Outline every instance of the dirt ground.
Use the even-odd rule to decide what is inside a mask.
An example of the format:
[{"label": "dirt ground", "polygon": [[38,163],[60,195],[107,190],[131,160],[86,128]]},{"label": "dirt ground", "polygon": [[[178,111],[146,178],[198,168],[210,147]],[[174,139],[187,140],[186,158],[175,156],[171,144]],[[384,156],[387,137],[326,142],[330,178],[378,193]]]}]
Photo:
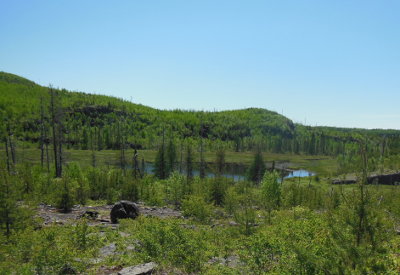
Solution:
[{"label": "dirt ground", "polygon": [[[60,224],[64,224],[73,223],[77,220],[83,217],[87,217],[90,221],[89,225],[106,224],[111,224],[110,216],[110,212],[113,206],[114,205],[90,206],[83,206],[77,205],[73,207],[71,211],[67,213],[63,213],[59,211],[56,207],[49,205],[44,204],[40,204],[38,208],[38,212],[37,216],[43,219],[43,225]],[[152,216],[161,218],[165,218],[172,217],[181,218],[182,216],[181,212],[167,207],[152,207],[144,206],[141,202],[137,203],[140,210],[140,214],[146,216]]]}]

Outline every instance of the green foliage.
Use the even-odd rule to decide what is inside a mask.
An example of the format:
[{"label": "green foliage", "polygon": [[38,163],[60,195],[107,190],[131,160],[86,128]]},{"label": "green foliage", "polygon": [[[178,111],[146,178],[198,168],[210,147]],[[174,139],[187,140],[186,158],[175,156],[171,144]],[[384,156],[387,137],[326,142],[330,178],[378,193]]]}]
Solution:
[{"label": "green foliage", "polygon": [[255,154],[254,159],[252,163],[248,169],[248,180],[251,181],[252,181],[257,184],[261,184],[260,183],[264,174],[266,170],[265,164],[263,159],[262,154],[260,150],[256,150],[258,151]]},{"label": "green foliage", "polygon": [[192,180],[193,176],[193,174],[194,156],[192,146],[189,140],[186,145],[185,165],[186,174],[186,178],[188,185],[191,180]]},{"label": "green foliage", "polygon": [[73,236],[73,240],[75,244],[76,247],[81,250],[85,250],[92,245],[92,241],[89,236],[89,234],[90,230],[86,220],[84,219],[80,219],[75,226],[75,228]]},{"label": "green foliage", "polygon": [[206,202],[206,200],[202,197],[194,195],[190,195],[183,199],[182,203],[182,207],[183,215],[187,216],[188,217],[192,217],[196,220],[200,222],[206,223],[210,222],[210,221],[212,214],[212,206]]},{"label": "green foliage", "polygon": [[172,220],[146,219],[140,218],[135,221],[122,221],[123,226],[127,226],[133,232],[137,232],[136,236],[142,245],[143,252],[147,261],[155,261],[159,263],[167,263],[175,266],[184,268],[188,272],[197,272],[201,270],[207,257],[204,236],[200,232],[196,232],[192,230],[186,230],[180,225],[178,221]]},{"label": "green foliage", "polygon": [[176,146],[173,140],[173,139],[170,138],[166,150],[166,154],[167,162],[166,160],[167,173],[168,177],[172,173],[174,172],[177,159]]},{"label": "green foliage", "polygon": [[162,181],[155,181],[150,178],[147,178],[141,182],[141,185],[140,198],[148,204],[154,206],[161,206],[165,204],[165,193],[164,186]]},{"label": "green foliage", "polygon": [[68,192],[73,193],[75,192],[75,201],[82,205],[85,205],[87,200],[90,187],[89,186],[87,179],[83,174],[80,167],[77,163],[73,162],[67,165],[65,175],[64,174],[65,179],[71,187],[75,188],[75,190],[71,191]]},{"label": "green foliage", "polygon": [[[39,167],[17,166],[15,175],[6,175],[13,192],[14,217],[9,236],[0,233],[0,273],[33,274],[56,274],[65,266],[70,266],[81,273],[97,273],[100,266],[134,265],[154,260],[165,270],[175,273],[179,272],[209,274],[323,274],[327,273],[338,274],[396,274],[399,268],[398,250],[400,246],[400,240],[394,231],[400,218],[398,207],[399,195],[397,186],[365,186],[362,194],[359,186],[327,186],[322,182],[309,184],[309,180],[290,179],[283,182],[281,191],[276,173],[266,173],[260,187],[245,181],[231,183],[225,179],[214,178],[206,179],[194,177],[188,190],[185,176],[175,172],[167,180],[157,180],[149,175],[141,179],[134,179],[130,172],[124,175],[122,169],[108,168],[91,168],[84,170],[75,164],[67,164],[63,179],[54,179]],[[88,196],[113,197],[119,199],[132,188],[132,193],[148,205],[163,205],[171,203],[181,207],[183,214],[191,219],[141,217],[136,220],[124,220],[117,230],[96,226],[89,226],[84,219],[70,225],[50,225],[40,228],[26,212],[31,206],[29,200],[36,201],[41,190],[60,199],[63,184],[67,182],[70,198],[76,201],[80,178],[89,183]],[[99,264],[88,264],[99,256],[98,249],[110,243],[116,243],[117,253],[104,259]],[[223,203],[216,209],[213,204],[213,189],[218,187],[223,184]],[[33,192],[23,194],[24,178],[27,174],[32,175]],[[239,256],[240,261],[235,267],[227,266],[218,263]],[[263,216],[270,208],[274,213],[267,223]],[[0,204],[0,213],[4,213],[5,205]],[[0,203],[7,192],[3,191],[0,195]],[[94,201],[90,204],[104,204],[104,201]],[[133,244],[134,250],[126,249]],[[360,226],[360,213],[363,217]],[[25,202],[17,201],[23,197]]]},{"label": "green foliage", "polygon": [[227,179],[223,177],[216,177],[212,179],[211,178],[210,183],[211,183],[209,193],[210,191],[210,196],[212,201],[215,205],[222,206],[225,197],[227,186],[228,186]]},{"label": "green foliage", "polygon": [[337,209],[330,213],[329,221],[329,225],[332,232],[332,241],[336,247],[334,252],[337,253],[336,258],[341,259],[341,265],[339,266],[341,270],[351,269],[358,273],[385,273],[392,263],[388,261],[384,255],[388,253],[388,242],[393,234],[393,218],[381,209],[378,194],[372,195],[368,193],[366,197],[362,197],[362,194],[356,190],[352,192],[348,192],[344,196],[343,204]]},{"label": "green foliage", "polygon": [[238,206],[237,202],[239,201],[239,196],[234,186],[231,186],[227,188],[224,199],[224,206],[226,210],[229,214],[233,214],[236,210]]},{"label": "green foliage", "polygon": [[225,165],[225,152],[223,148],[219,148],[216,153],[216,162],[215,160],[216,166],[216,175],[220,176],[224,173]]},{"label": "green foliage", "polygon": [[155,159],[154,166],[154,175],[160,179],[166,179],[168,176],[168,172],[167,161],[165,153],[165,147],[163,143],[159,148]]},{"label": "green foliage", "polygon": [[[266,227],[249,239],[251,247],[246,245],[246,249],[242,252],[242,257],[249,265],[260,273],[268,272],[275,273],[319,274],[325,270],[333,271],[331,264],[332,260],[329,256],[329,246],[328,242],[329,234],[325,229],[324,221],[319,217],[308,210],[303,208],[297,208],[287,212],[281,212],[275,219],[274,226]],[[296,212],[295,218],[290,212]]]},{"label": "green foliage", "polygon": [[5,171],[3,166],[0,177],[0,235],[5,235],[8,237],[15,232],[22,229],[27,226],[33,224],[33,221],[31,217],[33,214],[28,205],[24,205],[17,200],[21,196],[20,193],[17,178],[15,175],[10,175]]},{"label": "green foliage", "polygon": [[167,201],[172,204],[176,205],[180,205],[183,198],[186,192],[186,187],[185,189],[186,184],[184,176],[177,172],[175,172],[171,174],[171,176],[166,180],[165,184],[166,188],[166,193]]},{"label": "green foliage", "polygon": [[263,207],[268,211],[269,218],[269,222],[271,218],[271,211],[279,208],[281,204],[281,185],[278,181],[279,177],[279,174],[275,171],[271,171],[273,172],[266,172],[262,180],[261,186],[262,200]]},{"label": "green foliage", "polygon": [[0,246],[0,255],[4,252],[7,256],[7,261],[0,261],[0,274],[7,274],[14,273],[17,274],[58,274],[64,266],[70,266],[79,272],[86,271],[89,267],[89,259],[93,257],[96,245],[100,244],[99,240],[94,237],[89,236],[90,228],[86,226],[84,220],[75,226],[52,226],[43,228],[39,230],[34,230],[29,227],[25,228],[12,236],[7,244]]},{"label": "green foliage", "polygon": [[[0,72],[0,121],[0,141],[21,149],[16,153],[1,151],[7,162],[1,165],[0,182],[0,274],[58,274],[63,266],[71,266],[80,273],[97,274],[99,266],[123,266],[155,260],[162,268],[176,273],[233,274],[398,274],[400,269],[399,258],[400,240],[395,231],[399,226],[400,214],[399,186],[366,186],[366,177],[372,170],[399,169],[400,131],[349,129],[322,127],[308,127],[296,124],[276,113],[260,109],[251,109],[219,112],[161,111],[110,97],[57,90],[64,113],[64,148],[99,150],[106,149],[118,149],[122,165],[123,151],[129,148],[154,149],[166,127],[169,134],[169,144],[163,144],[155,159],[164,167],[158,177],[147,175],[139,179],[119,168],[109,166],[114,163],[104,159],[109,152],[96,152],[96,166],[82,162],[86,167],[73,163],[66,153],[64,160],[67,164],[62,178],[53,179],[53,167],[48,170],[23,162],[36,159],[35,152],[25,156],[25,146],[35,147],[42,133],[42,125],[49,125],[48,103],[44,108],[44,123],[41,123],[40,102],[49,103],[48,89],[16,76]],[[141,200],[147,205],[175,207],[193,219],[157,218],[142,217],[133,221],[124,220],[117,230],[96,226],[89,226],[84,219],[70,225],[41,225],[32,217],[38,203],[53,204],[67,212],[75,202],[84,205],[89,198],[93,204],[111,204],[120,199]],[[338,174],[353,174],[359,177],[359,184],[351,186],[328,186],[324,177],[287,179],[281,184],[275,172],[264,174],[265,168],[261,152],[325,154],[338,156]],[[217,152],[216,173],[222,176],[225,164],[225,150],[246,151],[258,149],[249,171],[249,180],[260,184],[253,185],[250,181],[232,182],[223,177],[209,178],[192,177],[196,161],[194,153],[200,144],[208,150],[208,160]],[[89,264],[98,254],[99,248],[110,242],[116,242],[118,253],[97,264]],[[182,166],[186,165],[186,176],[175,172],[176,154],[175,142],[182,144]],[[240,262],[234,268],[208,260],[240,256]],[[135,251],[127,250],[128,244],[135,244]],[[226,158],[231,161],[233,154],[228,152]],[[237,159],[247,155],[243,153],[233,157]],[[302,159],[306,163],[314,163],[314,160]],[[269,220],[263,219],[267,211]]]},{"label": "green foliage", "polygon": [[249,235],[253,233],[254,229],[255,222],[256,216],[256,212],[254,208],[255,204],[255,192],[248,184],[244,183],[242,189],[241,194],[242,195],[238,196],[237,206],[234,212],[235,221],[241,225],[242,231],[244,234]]},{"label": "green foliage", "polygon": [[[357,141],[361,135],[366,135],[371,139],[381,142],[384,137],[389,154],[396,154],[400,152],[399,131],[393,130],[379,130],[347,129],[327,127],[310,127],[297,124],[275,112],[254,108],[232,111],[210,112],[200,112],[176,110],[170,111],[162,111],[108,96],[86,94],[55,89],[62,99],[62,106],[65,111],[65,118],[64,127],[67,133],[65,137],[66,146],[78,149],[91,149],[92,145],[99,150],[106,149],[120,149],[121,143],[121,136],[118,129],[125,128],[124,139],[125,144],[135,144],[136,148],[143,148],[154,149],[159,142],[159,138],[162,134],[163,128],[167,125],[177,141],[189,138],[198,144],[202,142],[212,150],[220,148],[220,142],[227,148],[234,151],[247,151],[254,150],[258,147],[264,151],[279,153],[302,153],[320,155],[338,155],[352,149],[356,148]],[[42,98],[44,102],[49,102],[48,88],[37,85],[30,81],[14,75],[0,72],[0,108],[3,112],[0,116],[6,118],[14,128],[16,138],[28,141],[35,142],[39,139],[41,126],[40,121],[40,104]],[[45,116],[48,120],[47,107],[46,105],[46,112]]]},{"label": "green foliage", "polygon": [[281,204],[281,185],[279,182],[279,174],[275,171],[271,171],[273,172],[269,172],[265,173],[264,177],[263,177],[261,189],[262,193],[264,206],[268,209],[277,209]]},{"label": "green foliage", "polygon": [[65,178],[63,179],[57,178],[55,179],[54,179],[52,184],[57,187],[56,188],[57,192],[56,190],[54,201],[55,199],[56,206],[64,212],[69,212],[72,208],[75,202],[74,199],[73,193],[73,189]]},{"label": "green foliage", "polygon": [[138,181],[140,180],[136,180],[130,179],[132,180],[126,180],[123,186],[122,185],[121,199],[132,201],[137,201],[139,197],[138,184],[139,186]]}]

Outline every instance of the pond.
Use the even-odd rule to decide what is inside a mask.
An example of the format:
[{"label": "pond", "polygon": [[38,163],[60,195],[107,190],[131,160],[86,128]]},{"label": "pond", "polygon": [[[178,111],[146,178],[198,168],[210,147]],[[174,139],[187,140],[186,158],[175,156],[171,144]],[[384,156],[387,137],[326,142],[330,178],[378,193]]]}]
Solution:
[{"label": "pond", "polygon": [[289,174],[284,178],[289,178],[302,177],[306,177],[313,176],[316,174],[306,170],[300,169],[301,170],[297,170],[289,171]]},{"label": "pond", "polygon": [[[222,176],[233,179],[234,181],[238,181],[245,180],[246,176],[247,166],[240,164],[233,163],[231,164],[226,164],[224,171],[226,172]],[[284,174],[284,179],[290,178],[303,177],[307,177],[315,175],[315,174],[309,171],[301,169],[299,170],[290,170],[286,169],[282,170]],[[153,174],[154,168],[154,163],[145,162],[145,170],[147,174]],[[214,165],[208,162],[206,172],[206,177],[215,177],[215,173],[212,168],[208,168]],[[193,171],[193,176],[199,176],[199,169],[194,168]],[[185,174],[185,170],[182,168],[182,174]],[[179,171],[179,166],[178,169]]]}]

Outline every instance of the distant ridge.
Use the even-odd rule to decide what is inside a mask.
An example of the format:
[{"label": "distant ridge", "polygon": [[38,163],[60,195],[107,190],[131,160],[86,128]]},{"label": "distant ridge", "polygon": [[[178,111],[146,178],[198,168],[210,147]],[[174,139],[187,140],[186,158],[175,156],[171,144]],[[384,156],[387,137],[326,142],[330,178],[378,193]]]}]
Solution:
[{"label": "distant ridge", "polygon": [[[166,129],[168,137],[177,141],[190,139],[193,144],[197,144],[201,139],[207,140],[210,148],[221,143],[230,150],[241,151],[253,150],[258,147],[266,151],[282,153],[302,153],[314,155],[336,155],[348,148],[355,147],[357,142],[365,136],[380,143],[383,138],[391,149],[391,153],[400,152],[400,130],[376,130],[341,128],[320,126],[314,127],[297,124],[288,118],[273,111],[259,108],[248,108],[244,109],[213,112],[179,110],[160,110],[109,96],[88,94],[81,92],[72,92],[62,89],[57,91],[61,98],[63,108],[65,112],[65,126],[66,142],[68,147],[80,149],[89,149],[92,143],[99,149],[118,149],[122,138],[130,147],[155,149],[159,144],[163,129]],[[0,72],[0,106],[2,121],[12,124],[19,139],[28,142],[37,142],[39,138],[40,106],[43,100],[46,111],[49,100],[49,89],[17,75],[4,72]]]}]

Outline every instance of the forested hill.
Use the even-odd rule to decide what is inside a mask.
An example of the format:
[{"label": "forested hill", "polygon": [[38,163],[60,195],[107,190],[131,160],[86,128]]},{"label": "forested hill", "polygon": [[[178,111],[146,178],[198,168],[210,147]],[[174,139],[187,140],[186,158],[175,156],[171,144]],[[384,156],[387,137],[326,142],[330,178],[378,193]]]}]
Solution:
[{"label": "forested hill", "polygon": [[[277,113],[263,109],[252,108],[240,110],[213,112],[173,110],[159,110],[113,97],[56,89],[52,89],[57,96],[57,103],[62,117],[64,133],[64,141],[67,147],[79,149],[117,149],[124,146],[153,149],[160,144],[163,131],[167,140],[172,138],[177,142],[185,141],[195,144],[202,142],[206,149],[213,150],[218,146],[224,146],[231,150],[244,151],[260,148],[265,151],[284,153],[288,152],[297,153],[336,155],[350,148],[355,148],[355,142],[365,135],[376,143],[384,144],[390,153],[398,153],[400,146],[400,130],[372,130],[323,127],[311,127],[295,124],[289,119]],[[47,138],[51,137],[50,96],[50,89],[36,84],[30,80],[8,73],[0,72],[0,113],[2,124],[0,129],[2,137],[11,132],[18,140],[33,143],[37,143],[44,129]]]}]

